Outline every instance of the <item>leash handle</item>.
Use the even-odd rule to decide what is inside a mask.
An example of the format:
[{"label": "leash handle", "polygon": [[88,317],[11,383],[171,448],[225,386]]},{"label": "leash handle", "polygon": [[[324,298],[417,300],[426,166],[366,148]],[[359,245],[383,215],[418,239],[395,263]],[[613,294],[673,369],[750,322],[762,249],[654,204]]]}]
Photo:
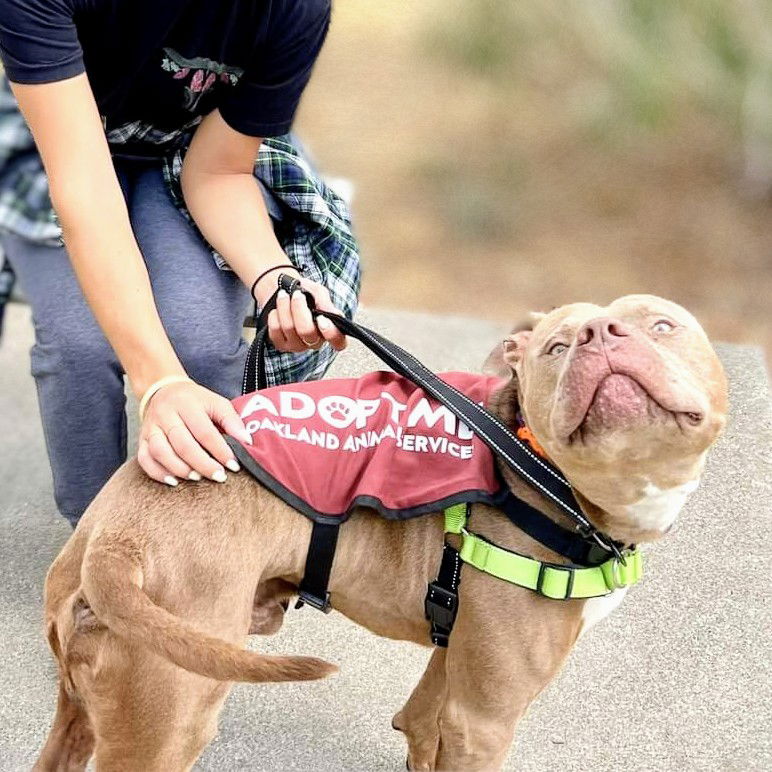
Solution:
[{"label": "leash handle", "polygon": [[314,319],[318,314],[315,300],[311,294],[301,288],[299,280],[281,273],[278,278],[278,286],[258,315],[258,304],[254,292],[257,281],[253,284],[252,293],[254,301],[254,312],[256,333],[247,355],[242,382],[242,394],[250,393],[267,387],[267,379],[265,368],[268,316],[276,308],[279,291],[283,290],[290,295],[296,290],[302,291]]},{"label": "leash handle", "polygon": [[[617,549],[611,540],[599,533],[582,512],[567,481],[560,471],[537,455],[494,415],[461,392],[441,379],[411,354],[393,342],[366,327],[335,313],[318,310],[311,294],[304,291],[313,319],[322,316],[328,319],[344,334],[360,341],[394,371],[420,387],[462,421],[513,471],[548,498],[573,520],[586,537],[592,538],[607,551],[616,553]],[[256,321],[256,335],[247,356],[241,393],[248,393],[265,388],[267,384],[265,365],[267,336],[267,316],[276,306],[278,289],[264,307]]]}]

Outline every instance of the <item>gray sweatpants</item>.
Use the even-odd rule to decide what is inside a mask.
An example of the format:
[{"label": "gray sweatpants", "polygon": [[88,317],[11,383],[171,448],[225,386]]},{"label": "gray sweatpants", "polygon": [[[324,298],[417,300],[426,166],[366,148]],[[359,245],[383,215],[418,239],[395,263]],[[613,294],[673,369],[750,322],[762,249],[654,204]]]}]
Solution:
[{"label": "gray sweatpants", "polygon": [[[123,371],[84,298],[64,249],[42,246],[5,234],[0,240],[32,308],[36,340],[31,352],[31,369],[36,383],[45,439],[52,470],[55,501],[60,512],[74,525],[102,486],[127,456],[127,431]],[[194,380],[229,398],[239,393],[246,348],[242,335],[242,323],[250,302],[249,293],[234,273],[218,270],[207,246],[170,200],[158,164],[124,161],[117,167],[135,236],[142,251],[163,325],[185,369]]]}]

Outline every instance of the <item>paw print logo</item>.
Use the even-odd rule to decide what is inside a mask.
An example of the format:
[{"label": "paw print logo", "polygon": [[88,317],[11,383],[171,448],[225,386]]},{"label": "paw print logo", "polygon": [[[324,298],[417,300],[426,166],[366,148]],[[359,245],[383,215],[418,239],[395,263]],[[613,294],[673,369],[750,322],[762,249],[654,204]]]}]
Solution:
[{"label": "paw print logo", "polygon": [[338,421],[345,421],[350,413],[350,407],[339,401],[330,402],[329,409],[329,416]]},{"label": "paw print logo", "polygon": [[326,423],[336,428],[345,428],[352,424],[356,417],[356,402],[348,397],[338,396],[328,396],[320,400],[318,404],[318,413]]}]

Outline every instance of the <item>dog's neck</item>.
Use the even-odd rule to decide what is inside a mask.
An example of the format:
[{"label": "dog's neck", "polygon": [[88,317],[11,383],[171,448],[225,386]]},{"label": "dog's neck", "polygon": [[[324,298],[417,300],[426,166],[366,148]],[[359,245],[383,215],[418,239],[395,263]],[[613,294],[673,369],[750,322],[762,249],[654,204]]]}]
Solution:
[{"label": "dog's neck", "polygon": [[[618,508],[602,508],[591,501],[582,493],[581,485],[574,485],[573,492],[584,513],[598,530],[618,541],[629,544],[655,540],[668,530],[687,498],[697,485],[697,480],[664,492],[653,487],[645,492],[644,497],[633,505],[620,503]],[[548,500],[497,458],[499,470],[506,484],[514,495],[536,508],[564,527],[572,531],[576,524],[554,504]],[[520,404],[516,381],[513,379],[492,395],[488,408],[514,432],[519,429]]]}]

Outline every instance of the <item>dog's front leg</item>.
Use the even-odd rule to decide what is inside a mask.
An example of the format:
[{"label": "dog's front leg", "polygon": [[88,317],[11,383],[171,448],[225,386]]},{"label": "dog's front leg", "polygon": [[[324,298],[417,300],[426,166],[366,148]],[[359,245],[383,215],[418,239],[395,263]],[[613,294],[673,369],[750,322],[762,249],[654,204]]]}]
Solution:
[{"label": "dog's front leg", "polygon": [[392,726],[405,734],[408,745],[407,767],[411,770],[433,771],[439,743],[439,713],[443,703],[445,687],[445,662],[446,648],[436,648],[419,682],[404,707],[393,717]]},{"label": "dog's front leg", "polygon": [[478,572],[466,569],[460,587],[460,608],[446,654],[444,699],[439,712],[440,740],[434,770],[490,771],[502,768],[513,739],[517,723],[533,700],[558,672],[576,639],[575,601],[560,603],[542,598],[527,590],[511,586]]},{"label": "dog's front leg", "polygon": [[286,581],[276,578],[258,584],[253,604],[249,634],[270,635],[275,633],[281,628],[290,598],[297,593],[297,589]]},{"label": "dog's front leg", "polygon": [[501,768],[507,756],[514,734],[516,724],[530,702],[530,698],[518,690],[514,693],[505,688],[493,671],[498,665],[495,656],[487,662],[465,662],[461,656],[453,656],[449,653],[447,660],[447,682],[443,703],[440,707],[438,718],[439,739],[434,763],[420,768],[430,770],[464,770],[468,772],[490,772]]}]

